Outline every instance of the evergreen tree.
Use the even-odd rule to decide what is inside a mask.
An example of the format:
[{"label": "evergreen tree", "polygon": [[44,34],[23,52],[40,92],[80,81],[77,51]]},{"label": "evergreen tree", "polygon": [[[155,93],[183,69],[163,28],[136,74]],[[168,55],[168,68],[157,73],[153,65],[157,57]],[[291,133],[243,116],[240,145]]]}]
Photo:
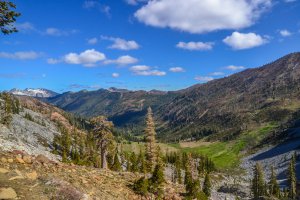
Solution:
[{"label": "evergreen tree", "polygon": [[141,150],[138,158],[139,169],[141,170],[139,170],[140,172],[145,174],[146,172],[147,174],[147,168],[145,159],[145,155],[144,154]]},{"label": "evergreen tree", "polygon": [[138,164],[136,154],[133,152],[132,151],[130,158],[130,171],[133,172],[137,172],[138,170]]},{"label": "evergreen tree", "polygon": [[254,176],[252,182],[252,192],[254,199],[257,199],[262,196],[265,195],[265,188],[264,175],[260,164],[258,163],[256,163],[256,164],[253,171]]},{"label": "evergreen tree", "polygon": [[277,177],[275,171],[274,172],[274,168],[272,165],[271,170],[271,175],[269,185],[269,192],[270,196],[273,196],[279,198],[280,196],[280,189],[277,181]]},{"label": "evergreen tree", "polygon": [[288,172],[288,178],[289,190],[288,197],[293,200],[296,199],[296,180],[297,182],[296,175],[296,170],[295,166],[296,162],[296,158],[295,155],[293,155],[290,162]]},{"label": "evergreen tree", "polygon": [[0,25],[0,31],[4,34],[9,34],[17,31],[16,27],[14,25],[16,18],[20,16],[20,13],[14,11],[15,8],[16,10],[16,6],[13,2],[7,1],[5,1],[1,0],[0,3]]},{"label": "evergreen tree", "polygon": [[143,177],[139,179],[134,183],[133,188],[135,191],[137,193],[143,196],[147,195],[148,191],[149,184],[148,183],[148,179],[147,179],[144,177]]},{"label": "evergreen tree", "polygon": [[156,134],[155,129],[155,122],[154,124],[152,109],[149,107],[147,111],[146,122],[146,127],[145,131],[146,137],[146,156],[148,161],[148,165],[149,169],[153,169],[153,168],[155,165],[156,161],[155,159],[157,154],[156,153],[156,142],[155,138]]},{"label": "evergreen tree", "polygon": [[121,171],[122,169],[118,154],[117,150],[114,157],[114,164],[113,162],[112,170],[117,171]]},{"label": "evergreen tree", "polygon": [[203,186],[203,191],[206,195],[206,196],[210,197],[211,193],[211,186],[212,188],[211,184],[210,177],[208,173],[206,173]]},{"label": "evergreen tree", "polygon": [[94,137],[96,141],[98,151],[100,151],[101,159],[101,168],[106,169],[108,168],[108,164],[107,159],[108,154],[112,149],[116,149],[114,147],[114,137],[112,133],[113,125],[113,123],[106,120],[108,119],[102,116],[100,116],[92,119],[91,121],[94,127],[93,130]]},{"label": "evergreen tree", "polygon": [[160,188],[164,182],[165,181],[164,176],[164,171],[163,167],[159,162],[155,167],[151,178],[150,179],[150,187],[152,192],[156,192],[161,189]]}]

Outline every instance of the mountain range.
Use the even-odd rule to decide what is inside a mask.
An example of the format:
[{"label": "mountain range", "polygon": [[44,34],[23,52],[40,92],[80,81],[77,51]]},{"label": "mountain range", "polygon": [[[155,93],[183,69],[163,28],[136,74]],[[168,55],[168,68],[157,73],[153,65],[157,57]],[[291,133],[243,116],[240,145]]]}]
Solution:
[{"label": "mountain range", "polygon": [[183,140],[190,138],[200,138],[208,136],[208,139],[228,140],[237,136],[243,132],[250,130],[262,124],[273,123],[277,123],[281,124],[291,119],[293,115],[300,107],[299,95],[300,91],[300,53],[293,53],[260,67],[248,69],[224,78],[214,80],[204,84],[198,84],[182,90],[176,91],[160,91],[156,90],[148,91],[132,91],[124,89],[111,88],[94,91],[83,90],[78,92],[68,92],[60,94],[44,89],[30,89],[20,90],[14,89],[9,92],[18,95],[24,95],[38,97],[45,101],[61,108],[66,111],[74,113],[87,118],[100,115],[108,116],[114,123],[119,128],[133,134],[138,135],[142,134],[144,123],[144,116],[149,105],[153,110],[157,126],[158,137],[164,140],[171,141]]},{"label": "mountain range", "polygon": [[114,122],[117,127],[124,128],[136,134],[141,133],[147,107],[151,106],[153,110],[157,125],[158,136],[169,141],[194,137],[200,137],[209,136],[212,138],[217,135],[224,139],[234,137],[245,130],[262,123],[281,122],[288,119],[298,108],[299,103],[300,81],[300,53],[292,53],[261,67],[246,70],[221,79],[214,80],[204,84],[198,84],[186,89],[171,92],[153,91],[136,91],[122,90],[114,88],[91,91],[69,92],[61,94],[45,99],[46,101],[63,109],[86,117],[90,117],[100,115],[106,115]]},{"label": "mountain range", "polygon": [[11,93],[15,95],[24,96],[39,97],[44,98],[53,97],[59,94],[55,92],[47,89],[38,88],[36,89],[31,88],[27,88],[23,90],[14,88],[8,92]]}]

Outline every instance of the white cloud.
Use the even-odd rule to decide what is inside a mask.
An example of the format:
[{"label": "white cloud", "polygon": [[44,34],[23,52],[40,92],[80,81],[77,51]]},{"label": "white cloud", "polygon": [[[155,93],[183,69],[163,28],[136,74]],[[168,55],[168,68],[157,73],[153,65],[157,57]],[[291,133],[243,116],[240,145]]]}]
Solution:
[{"label": "white cloud", "polygon": [[118,73],[112,73],[112,77],[115,78],[117,78],[121,75]]},{"label": "white cloud", "polygon": [[133,64],[138,62],[138,59],[135,58],[131,56],[127,55],[123,56],[121,56],[115,60],[107,60],[103,63],[108,64],[126,65]]},{"label": "white cloud", "polygon": [[102,36],[101,38],[105,40],[109,40],[114,42],[113,43],[109,48],[113,49],[124,50],[133,50],[138,49],[140,48],[139,44],[135,41],[134,40],[130,40],[128,41],[121,38],[108,37]]},{"label": "white cloud", "polygon": [[60,59],[56,59],[50,58],[46,61],[50,64],[56,64],[62,62],[64,62],[68,64],[79,64],[83,65],[87,67],[92,67],[99,63],[100,61],[104,61],[106,58],[105,54],[102,53],[97,51],[94,49],[90,49],[88,50],[87,50],[78,54],[76,53],[71,53],[67,54]]},{"label": "white cloud", "polygon": [[41,53],[38,53],[34,51],[22,51],[20,52],[11,53],[5,52],[0,52],[0,58],[14,59],[21,60],[31,60],[36,59],[41,56]]},{"label": "white cloud", "polygon": [[291,32],[285,29],[284,30],[280,30],[279,32],[281,36],[286,37],[290,36],[293,34]]},{"label": "white cloud", "polygon": [[186,42],[188,43],[184,42],[180,42],[175,46],[178,48],[189,50],[211,50],[213,47],[213,43],[209,42]]},{"label": "white cloud", "polygon": [[258,19],[262,13],[262,12],[271,7],[272,3],[272,0],[175,0],[151,0],[134,14],[139,21],[151,26],[165,28],[169,28],[192,33],[202,33],[227,29],[239,29],[248,27],[254,24]]},{"label": "white cloud", "polygon": [[236,71],[245,69],[245,67],[243,66],[237,66],[231,65],[226,67],[225,68],[225,69],[233,71]]},{"label": "white cloud", "polygon": [[197,76],[196,75],[195,80],[202,82],[207,82],[213,80],[214,80],[214,78],[210,76]]},{"label": "white cloud", "polygon": [[136,65],[138,66],[134,66],[130,68],[130,72],[131,71],[135,74],[133,75],[148,76],[165,76],[166,74],[166,72],[157,70],[153,70],[152,67],[147,66],[143,65]]},{"label": "white cloud", "polygon": [[284,2],[289,3],[296,2],[298,0],[284,0]]},{"label": "white cloud", "polygon": [[184,71],[186,70],[181,67],[173,67],[168,70],[175,73],[180,72],[186,72]]},{"label": "white cloud", "polygon": [[268,42],[267,38],[265,37],[263,37],[254,33],[245,33],[233,32],[231,36],[229,36],[224,39],[223,40],[224,43],[230,46],[234,49],[239,50],[252,48],[260,46]]},{"label": "white cloud", "polygon": [[77,33],[78,31],[74,29],[69,31],[62,30],[57,28],[49,27],[51,28],[47,28],[44,33],[45,35],[54,36],[66,36]]},{"label": "white cloud", "polygon": [[221,76],[225,74],[224,72],[214,72],[209,74],[211,75],[209,76]]},{"label": "white cloud", "polygon": [[96,38],[91,38],[90,40],[89,38],[87,42],[89,43],[87,44],[94,45],[98,43],[98,39]]}]

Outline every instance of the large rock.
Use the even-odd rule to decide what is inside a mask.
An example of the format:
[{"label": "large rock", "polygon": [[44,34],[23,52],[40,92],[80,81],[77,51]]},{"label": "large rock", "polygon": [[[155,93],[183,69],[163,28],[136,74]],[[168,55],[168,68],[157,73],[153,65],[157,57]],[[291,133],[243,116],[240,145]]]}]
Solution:
[{"label": "large rock", "polygon": [[30,173],[26,173],[26,177],[31,180],[36,180],[38,177],[38,175],[36,171],[34,171]]},{"label": "large rock", "polygon": [[24,160],[20,157],[18,155],[16,158],[16,162],[23,164],[25,164]]},{"label": "large rock", "polygon": [[14,189],[12,188],[0,188],[0,199],[7,200],[12,199],[16,199],[17,197],[17,195]]},{"label": "large rock", "polygon": [[32,163],[32,159],[31,156],[23,156],[23,159],[25,163],[30,164]]},{"label": "large rock", "polygon": [[45,156],[40,154],[40,155],[37,156],[35,160],[38,162],[43,163],[41,164],[46,164],[50,162],[50,160]]},{"label": "large rock", "polygon": [[5,174],[9,172],[9,170],[2,168],[0,168],[0,173]]}]

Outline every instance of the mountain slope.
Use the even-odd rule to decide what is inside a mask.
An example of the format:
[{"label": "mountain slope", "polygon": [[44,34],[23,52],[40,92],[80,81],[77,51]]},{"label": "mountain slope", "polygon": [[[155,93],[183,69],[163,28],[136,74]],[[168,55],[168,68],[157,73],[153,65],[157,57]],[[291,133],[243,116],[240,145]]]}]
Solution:
[{"label": "mountain slope", "polygon": [[[227,140],[234,138],[242,132],[250,130],[264,123],[280,123],[289,118],[300,106],[299,100],[300,86],[300,53],[292,53],[260,68],[248,69],[242,72],[220,79],[211,81],[205,84],[198,84],[184,90],[173,92],[118,91],[102,90],[90,92],[84,91],[76,93],[66,93],[52,98],[48,98],[47,101],[66,110],[88,117],[98,115],[105,115],[110,117],[118,127],[143,127],[145,111],[148,106],[152,106],[158,127],[158,134],[160,138],[171,141],[188,138],[199,138],[208,136],[212,139]],[[139,133],[141,129],[137,128],[134,132]]]}]

